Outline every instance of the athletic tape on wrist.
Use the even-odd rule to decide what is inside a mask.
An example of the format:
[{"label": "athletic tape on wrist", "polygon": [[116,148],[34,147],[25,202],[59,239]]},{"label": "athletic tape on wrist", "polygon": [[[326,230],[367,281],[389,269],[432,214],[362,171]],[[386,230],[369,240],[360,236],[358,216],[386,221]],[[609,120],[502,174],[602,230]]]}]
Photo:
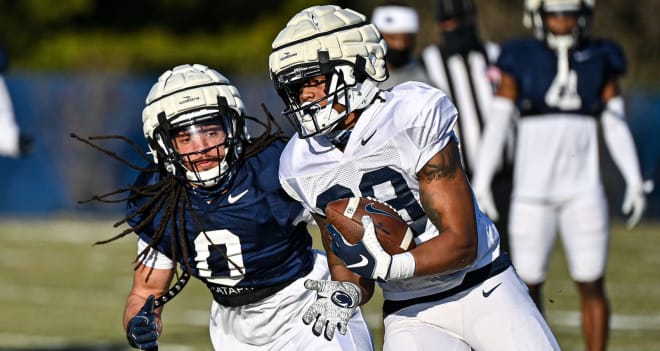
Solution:
[{"label": "athletic tape on wrist", "polygon": [[415,268],[415,260],[413,255],[409,252],[404,252],[404,253],[393,255],[389,274],[388,279],[402,279],[409,278],[414,276]]}]

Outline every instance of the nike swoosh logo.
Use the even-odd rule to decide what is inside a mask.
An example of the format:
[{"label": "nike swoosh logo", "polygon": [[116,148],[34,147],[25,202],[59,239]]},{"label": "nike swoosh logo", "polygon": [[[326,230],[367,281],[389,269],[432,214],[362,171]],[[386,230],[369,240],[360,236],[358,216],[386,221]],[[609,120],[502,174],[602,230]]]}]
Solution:
[{"label": "nike swoosh logo", "polygon": [[232,204],[236,202],[240,199],[245,195],[247,194],[249,190],[247,189],[242,192],[235,196],[234,196],[231,194],[229,195],[228,200],[229,203]]},{"label": "nike swoosh logo", "polygon": [[397,217],[385,211],[378,209],[373,206],[373,204],[369,203],[364,208],[367,213],[370,213],[382,215],[397,219],[399,219]]},{"label": "nike swoosh logo", "polygon": [[361,259],[359,262],[349,265],[345,266],[348,268],[357,268],[364,267],[368,265],[369,261],[364,255],[360,255]]},{"label": "nike swoosh logo", "polygon": [[371,135],[366,138],[362,138],[361,141],[361,145],[363,145],[363,146],[368,143],[370,139],[374,136],[377,131],[377,128]]},{"label": "nike swoosh logo", "polygon": [[482,292],[483,297],[486,298],[490,296],[502,283],[501,282],[489,290],[488,291],[484,290]]},{"label": "nike swoosh logo", "polygon": [[579,62],[583,62],[589,60],[591,57],[592,56],[590,52],[575,52],[574,56],[575,60]]}]

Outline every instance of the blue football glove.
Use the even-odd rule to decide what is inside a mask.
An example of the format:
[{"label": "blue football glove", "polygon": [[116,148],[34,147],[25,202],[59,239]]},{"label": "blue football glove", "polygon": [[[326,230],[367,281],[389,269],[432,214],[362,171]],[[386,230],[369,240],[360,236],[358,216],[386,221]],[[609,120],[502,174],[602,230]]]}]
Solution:
[{"label": "blue football glove", "polygon": [[361,219],[364,229],[363,238],[356,244],[351,244],[345,241],[341,234],[333,225],[329,224],[327,226],[328,231],[332,238],[332,249],[333,253],[343,260],[349,270],[363,277],[377,280],[383,282],[387,281],[393,256],[384,251],[376,236],[374,225],[370,216],[363,216]]},{"label": "blue football glove", "polygon": [[158,344],[157,340],[159,336],[155,319],[154,306],[155,297],[151,294],[147,299],[144,305],[137,315],[130,319],[127,326],[127,337],[129,344],[133,347],[138,349],[154,351],[158,350]]},{"label": "blue football glove", "polygon": [[332,340],[336,328],[342,335],[346,335],[348,323],[358,306],[361,300],[361,291],[355,284],[348,282],[342,282],[327,280],[315,280],[307,279],[304,284],[305,288],[317,291],[317,299],[305,312],[303,316],[303,322],[308,325],[315,321],[313,327],[313,331],[316,336],[321,335],[325,326],[325,331],[324,335],[327,340]]}]

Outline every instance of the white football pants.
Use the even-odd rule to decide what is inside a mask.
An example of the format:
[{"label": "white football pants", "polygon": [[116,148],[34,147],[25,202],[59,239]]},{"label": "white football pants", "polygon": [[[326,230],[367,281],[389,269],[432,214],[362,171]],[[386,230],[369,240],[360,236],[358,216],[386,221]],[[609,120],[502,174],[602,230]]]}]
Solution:
[{"label": "white football pants", "polygon": [[385,340],[384,351],[416,351],[429,350],[460,351],[464,350],[487,351],[491,350],[522,351],[561,350],[549,327],[530,297],[526,287],[516,274],[513,268],[509,267],[505,271],[486,280],[473,288],[442,300],[410,306],[385,317]]},{"label": "white football pants", "polygon": [[513,264],[521,278],[529,284],[539,284],[546,280],[549,261],[557,234],[560,233],[569,271],[573,280],[579,282],[592,282],[603,276],[608,255],[609,229],[607,202],[602,191],[583,194],[561,203],[529,202],[513,199],[509,227],[511,253]]},{"label": "white football pants", "polygon": [[341,335],[337,329],[332,341],[327,341],[323,335],[315,336],[312,331],[312,325],[306,325],[302,320],[303,313],[316,299],[316,291],[306,289],[303,284],[306,279],[325,280],[330,278],[328,269],[326,255],[316,250],[314,269],[306,276],[301,278],[269,297],[256,303],[238,307],[228,307],[220,305],[214,301],[211,306],[210,333],[212,343],[215,350],[282,350],[290,351],[317,350],[369,351],[373,349],[372,336],[359,308],[350,320],[346,335]]}]

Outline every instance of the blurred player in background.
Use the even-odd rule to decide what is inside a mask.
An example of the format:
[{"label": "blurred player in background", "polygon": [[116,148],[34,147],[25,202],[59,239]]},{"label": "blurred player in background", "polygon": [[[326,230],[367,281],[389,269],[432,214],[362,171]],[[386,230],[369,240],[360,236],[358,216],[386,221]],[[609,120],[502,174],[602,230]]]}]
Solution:
[{"label": "blurred player in background", "polygon": [[[456,105],[459,114],[455,130],[461,142],[461,154],[468,178],[472,178],[475,170],[479,165],[476,161],[484,129],[490,120],[491,104],[495,87],[499,82],[499,76],[494,64],[500,49],[495,43],[482,40],[479,35],[477,23],[477,11],[473,0],[435,0],[435,16],[442,41],[442,45],[431,45],[425,48],[422,55],[423,61],[433,85],[445,91]],[[477,192],[485,197],[478,199],[480,207],[491,209],[488,214],[495,223],[500,234],[500,244],[503,251],[509,251],[508,228],[508,214],[512,184],[512,168],[514,136],[513,128],[508,128],[507,133],[507,146],[503,152],[491,185],[486,190]],[[493,210],[497,208],[499,213]]]},{"label": "blurred player in background", "polygon": [[430,81],[423,66],[418,59],[415,53],[417,35],[419,28],[419,20],[417,12],[414,8],[402,2],[396,2],[392,1],[377,7],[373,10],[371,21],[378,29],[387,43],[387,53],[385,59],[389,75],[388,79],[383,82],[378,82],[378,87],[382,89],[388,89],[394,86],[407,81],[418,81],[430,84]]},{"label": "blurred player in background", "polygon": [[[163,73],[148,94],[143,112],[144,132],[157,168],[141,171],[128,199],[127,221],[131,227],[108,242],[135,231],[138,236],[138,264],[134,273],[133,286],[127,299],[123,320],[129,343],[138,349],[154,349],[162,329],[161,308],[153,297],[172,298],[168,293],[178,263],[184,271],[205,283],[213,296],[210,321],[211,341],[215,350],[372,350],[371,335],[357,305],[359,291],[349,289],[345,295],[331,297],[326,293],[329,285],[336,287],[338,283],[330,281],[326,258],[322,253],[311,249],[312,242],[306,226],[303,208],[281,190],[277,176],[279,157],[284,145],[280,133],[271,134],[269,124],[266,133],[255,139],[250,139],[245,128],[244,105],[237,89],[220,73],[203,65],[181,65]],[[320,306],[336,314],[328,316],[329,325],[324,337],[316,337],[302,321],[304,312]],[[336,327],[342,335],[334,335]]]},{"label": "blurred player in background", "polygon": [[16,122],[11,98],[4,79],[4,75],[8,68],[8,57],[6,52],[0,44],[0,156],[3,156],[15,158],[24,156],[30,152],[32,145],[32,138],[19,132],[19,127]]},{"label": "blurred player in background", "polygon": [[[275,38],[269,62],[271,77],[286,106],[283,114],[296,125],[297,131],[282,153],[279,174],[283,188],[311,212],[319,225],[333,279],[362,291],[360,303],[369,301],[378,280],[384,295],[384,350],[558,350],[556,340],[513,269],[506,254],[500,254],[497,230],[491,221],[480,212],[461,164],[457,140],[452,130],[457,114],[455,107],[443,92],[424,83],[406,82],[387,90],[380,90],[376,85],[387,78],[385,60],[386,44],[375,26],[365,22],[365,16],[352,10],[333,6],[314,6],[297,13]],[[415,233],[416,248],[397,255],[387,254],[378,242],[369,215],[362,218],[365,229],[363,239],[354,245],[347,244],[334,227],[328,225],[323,211],[332,200],[354,196],[371,197],[388,203],[402,215]],[[319,311],[322,316],[332,311]]]},{"label": "blurred player in background", "polygon": [[619,46],[608,40],[589,38],[586,34],[592,19],[594,0],[528,0],[525,4],[525,24],[534,30],[535,38],[514,40],[503,45],[497,64],[502,72],[501,83],[493,105],[493,122],[488,124],[474,182],[476,192],[487,188],[504,143],[504,133],[516,120],[517,132],[514,184],[510,224],[511,243],[514,266],[529,287],[531,295],[542,311],[541,289],[547,275],[548,262],[557,230],[561,235],[571,276],[577,285],[581,301],[583,332],[589,350],[605,350],[608,336],[609,308],[604,286],[604,275],[608,253],[609,225],[607,205],[600,174],[598,148],[598,126],[602,127],[605,143],[626,182],[623,212],[630,215],[628,223],[630,228],[639,221],[645,208],[645,196],[635,146],[625,119],[624,103],[617,81],[626,69],[626,61]]}]

